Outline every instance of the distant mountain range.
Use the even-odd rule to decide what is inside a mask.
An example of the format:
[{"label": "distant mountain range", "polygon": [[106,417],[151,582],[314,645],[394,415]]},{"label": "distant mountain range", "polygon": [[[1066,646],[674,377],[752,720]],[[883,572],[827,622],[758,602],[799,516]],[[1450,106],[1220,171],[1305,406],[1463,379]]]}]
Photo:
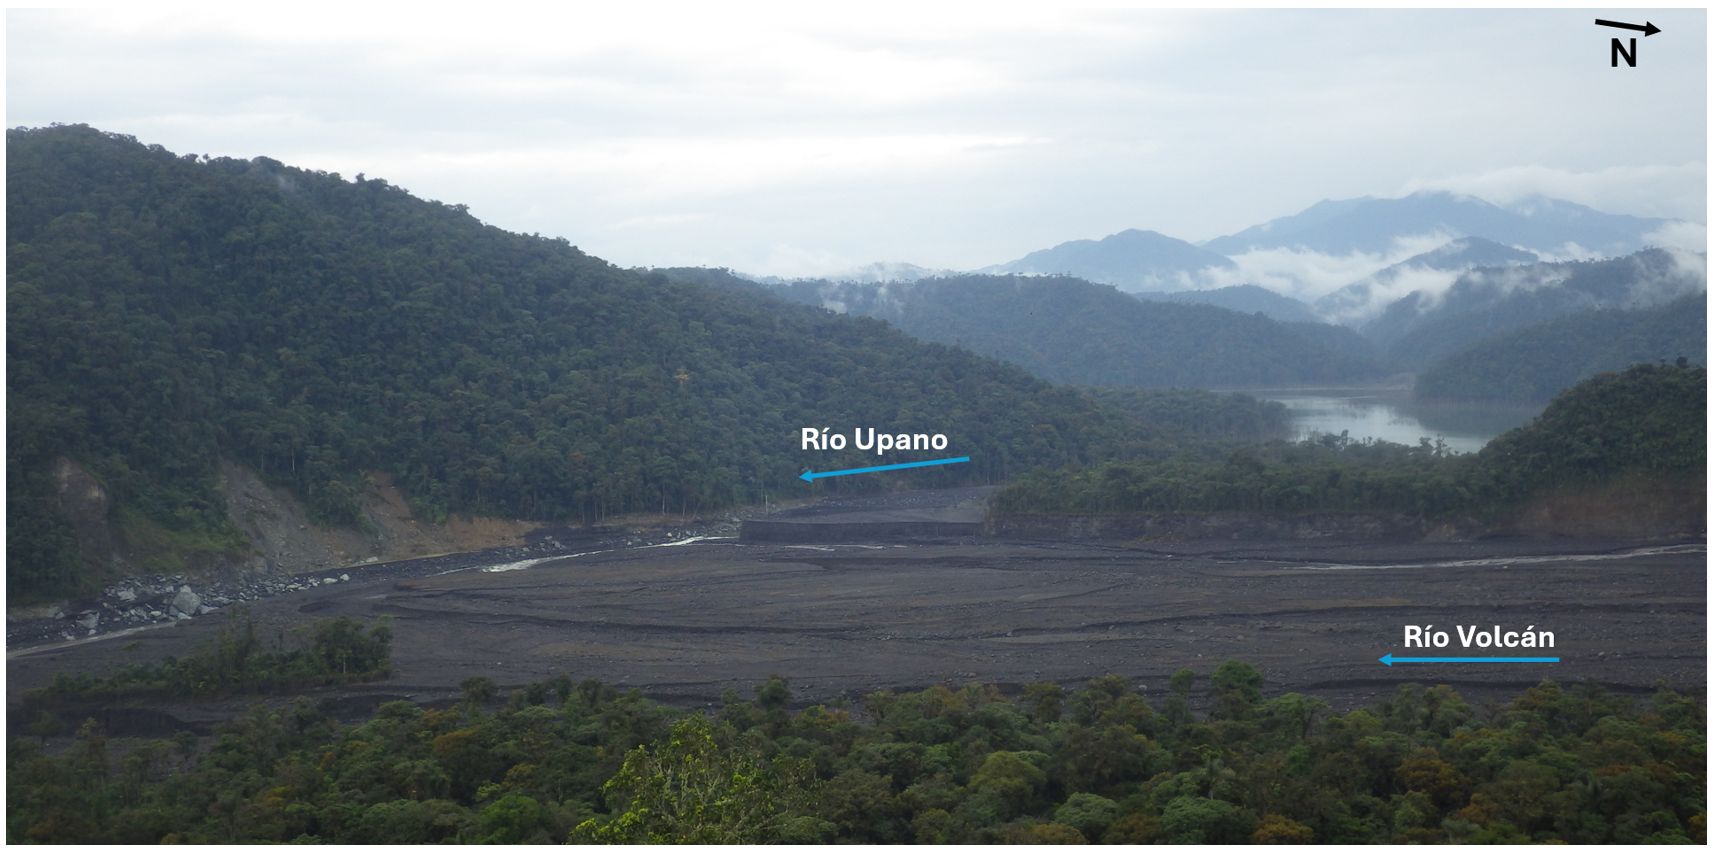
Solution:
[{"label": "distant mountain range", "polygon": [[[1608,213],[1565,201],[1536,196],[1502,206],[1472,196],[1425,190],[1400,198],[1362,198],[1321,201],[1298,213],[1272,220],[1198,245],[1150,230],[1126,230],[1098,239],[1073,240],[981,269],[979,273],[1069,277],[1112,285],[1145,300],[1207,304],[1286,321],[1322,320],[1359,327],[1377,318],[1389,305],[1419,290],[1428,298],[1471,269],[1532,263],[1543,259],[1605,257],[1635,253],[1674,221]],[[1343,258],[1394,254],[1399,246],[1424,239],[1440,241],[1436,248],[1344,284],[1309,305],[1257,284],[1297,280],[1299,291],[1324,292],[1324,280],[1307,281],[1288,270],[1268,275],[1261,271],[1269,251]],[[862,283],[905,282],[958,274],[904,263],[877,263],[825,278]],[[750,278],[767,283],[789,283],[778,278]]]},{"label": "distant mountain range", "polygon": [[[1436,397],[1544,398],[1596,370],[1626,366],[1631,355],[1647,360],[1697,349],[1682,317],[1650,313],[1566,322],[1509,339],[1525,329],[1591,311],[1635,311],[1683,298],[1705,298],[1706,255],[1654,249],[1608,260],[1541,263],[1532,253],[1469,236],[1396,264],[1320,301],[1322,312],[1344,314],[1357,307],[1378,312],[1355,328],[1316,322],[1309,306],[1252,284],[1195,291],[1130,293],[1070,276],[964,275],[872,283],[805,279],[767,288],[782,298],[844,314],[881,319],[920,339],[956,345],[1021,366],[1045,379],[1088,386],[1155,388],[1236,388],[1369,380],[1394,373],[1425,371],[1459,352],[1471,351],[1426,384]],[[1504,381],[1505,366],[1477,363],[1483,357],[1509,358],[1514,351],[1544,361]],[[677,270],[674,276],[700,279],[716,271]],[[1420,285],[1386,305],[1394,292]],[[1460,377],[1469,377],[1466,391],[1456,386]]]},{"label": "distant mountain range", "polygon": [[1605,213],[1566,201],[1536,197],[1505,207],[1474,197],[1444,192],[1420,192],[1401,198],[1364,198],[1321,202],[1297,214],[1276,219],[1202,244],[1209,251],[1231,256],[1259,249],[1296,249],[1332,254],[1389,252],[1399,238],[1443,233],[1447,238],[1473,236],[1542,254],[1559,256],[1616,255],[1647,248],[1647,236],[1672,222],[1668,220]]},{"label": "distant mountain range", "polygon": [[1017,260],[984,268],[981,272],[993,274],[1044,275],[1066,275],[1092,282],[1110,284],[1126,290],[1182,289],[1197,276],[1210,269],[1235,270],[1235,264],[1224,256],[1198,247],[1188,242],[1151,231],[1130,229],[1096,240],[1076,240],[1031,253]]},{"label": "distant mountain range", "polygon": [[[1680,348],[1687,332],[1644,318],[1608,316],[1556,325],[1505,343],[1521,330],[1592,311],[1637,311],[1706,292],[1705,254],[1647,245],[1671,220],[1611,214],[1561,200],[1536,197],[1503,206],[1448,192],[1419,192],[1405,197],[1332,200],[1197,246],[1153,231],[1127,230],[1103,238],[1070,241],[970,275],[942,274],[907,264],[878,264],[846,275],[842,286],[823,281],[785,282],[785,297],[843,312],[883,319],[921,339],[955,344],[1023,366],[1041,377],[1075,384],[1140,387],[1239,387],[1344,380],[1425,369],[1463,351],[1552,353],[1557,361],[1506,384],[1465,358],[1428,383],[1428,391],[1446,399],[1457,395],[1457,376],[1473,376],[1467,392],[1545,397],[1590,370],[1617,366],[1630,353]],[[1309,304],[1242,278],[1298,281],[1308,290],[1323,291],[1326,269],[1372,269],[1378,260],[1425,241],[1433,248],[1348,281]],[[1579,348],[1551,336],[1591,329],[1626,335],[1622,344],[1586,339]]]}]

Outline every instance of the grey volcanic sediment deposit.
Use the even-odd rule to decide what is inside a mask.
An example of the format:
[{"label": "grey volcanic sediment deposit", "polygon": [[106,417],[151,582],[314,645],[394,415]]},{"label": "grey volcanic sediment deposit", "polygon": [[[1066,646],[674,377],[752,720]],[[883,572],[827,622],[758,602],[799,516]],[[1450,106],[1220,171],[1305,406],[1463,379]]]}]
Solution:
[{"label": "grey volcanic sediment deposit", "polygon": [[[1474,698],[1506,697],[1549,676],[1562,682],[1591,681],[1636,694],[1664,685],[1697,691],[1705,686],[1706,551],[1701,541],[1670,545],[1528,541],[1392,544],[1190,542],[1172,545],[1008,542],[971,538],[933,542],[849,544],[745,544],[729,539],[590,554],[492,572],[474,569],[423,578],[362,580],[262,601],[251,607],[265,637],[318,617],[391,615],[395,630],[394,675],[385,681],[324,691],[357,707],[386,699],[436,700],[452,697],[464,678],[484,675],[508,687],[563,674],[640,688],[650,696],[680,704],[713,703],[727,687],[746,693],[772,673],[789,677],[799,699],[814,700],[935,684],[1073,682],[1108,673],[1120,673],[1157,692],[1172,672],[1185,666],[1206,675],[1227,658],[1253,662],[1265,675],[1267,693],[1301,690],[1346,706],[1388,694],[1402,682],[1449,683]],[[43,685],[58,671],[103,671],[186,652],[215,635],[220,616],[93,641],[15,651],[8,663],[12,691]],[[1457,624],[1554,632],[1560,665],[1382,665],[1382,655],[1450,655],[1450,651],[1403,648],[1403,629],[1410,624],[1452,631]],[[215,708],[183,711],[205,717]]]}]

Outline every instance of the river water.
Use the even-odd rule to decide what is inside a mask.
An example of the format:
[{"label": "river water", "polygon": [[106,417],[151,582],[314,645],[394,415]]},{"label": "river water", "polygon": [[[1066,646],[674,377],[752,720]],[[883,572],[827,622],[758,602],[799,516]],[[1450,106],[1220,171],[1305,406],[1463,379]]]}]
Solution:
[{"label": "river water", "polygon": [[1296,388],[1244,391],[1250,395],[1283,403],[1292,415],[1293,439],[1302,440],[1325,434],[1335,435],[1347,431],[1351,439],[1371,438],[1413,446],[1423,437],[1444,441],[1446,447],[1459,452],[1475,452],[1500,433],[1527,423],[1545,406],[1478,403],[1417,403],[1406,388],[1353,387],[1349,388]]}]

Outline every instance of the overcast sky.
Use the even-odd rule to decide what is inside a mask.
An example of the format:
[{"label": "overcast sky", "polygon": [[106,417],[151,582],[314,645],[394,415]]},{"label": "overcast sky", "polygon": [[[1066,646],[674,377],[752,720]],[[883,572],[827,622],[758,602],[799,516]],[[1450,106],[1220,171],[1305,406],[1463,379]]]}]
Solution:
[{"label": "overcast sky", "polygon": [[1447,187],[1500,201],[1538,192],[1618,212],[1706,221],[1706,18],[1702,10],[1626,11],[1663,29],[1641,42],[1638,68],[1610,68],[1610,30],[1592,26],[1592,10],[1371,12],[939,11],[923,5],[825,14],[785,6],[744,15],[710,4],[557,16],[483,11],[456,18],[381,12],[8,12],[6,124],[86,123],[185,153],[275,158],[295,166],[384,178],[423,197],[468,205],[479,218],[508,229],[562,237],[620,265],[716,265],[780,275],[828,273],[879,259],[973,269],[1069,239],[1095,237],[1136,226],[1199,242],[1330,199]]}]

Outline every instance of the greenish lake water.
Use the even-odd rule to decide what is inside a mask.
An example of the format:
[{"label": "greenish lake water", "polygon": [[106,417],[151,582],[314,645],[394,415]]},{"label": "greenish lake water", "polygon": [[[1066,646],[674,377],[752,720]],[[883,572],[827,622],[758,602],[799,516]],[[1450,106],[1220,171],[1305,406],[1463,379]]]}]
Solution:
[{"label": "greenish lake water", "polygon": [[1413,446],[1423,437],[1444,441],[1447,447],[1459,452],[1475,452],[1502,432],[1526,424],[1544,408],[1544,404],[1530,405],[1475,403],[1416,403],[1405,388],[1354,387],[1350,388],[1293,388],[1241,391],[1247,394],[1283,403],[1293,416],[1293,439],[1302,440],[1325,434],[1335,435],[1347,431],[1351,439],[1371,438]]}]

